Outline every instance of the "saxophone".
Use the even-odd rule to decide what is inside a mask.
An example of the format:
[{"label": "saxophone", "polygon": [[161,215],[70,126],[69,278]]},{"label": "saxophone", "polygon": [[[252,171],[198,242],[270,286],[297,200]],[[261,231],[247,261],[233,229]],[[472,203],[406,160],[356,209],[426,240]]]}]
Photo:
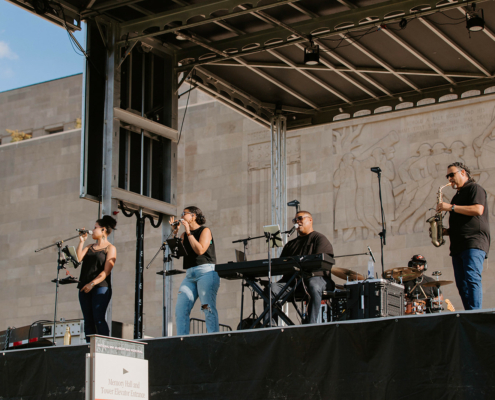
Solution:
[{"label": "saxophone", "polygon": [[[430,217],[426,222],[430,223],[432,244],[436,247],[439,247],[445,243],[445,239],[443,237],[443,226],[442,222],[443,218],[441,212],[437,212],[434,216]],[[443,202],[443,198],[442,189],[448,186],[452,186],[450,182],[443,186],[438,189],[437,198],[437,205],[442,202]]]}]

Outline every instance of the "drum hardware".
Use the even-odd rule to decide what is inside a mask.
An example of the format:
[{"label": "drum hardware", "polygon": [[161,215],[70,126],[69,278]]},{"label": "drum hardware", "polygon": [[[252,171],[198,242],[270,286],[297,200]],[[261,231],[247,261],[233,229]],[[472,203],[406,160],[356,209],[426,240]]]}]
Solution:
[{"label": "drum hardware", "polygon": [[438,289],[442,286],[445,286],[453,283],[453,281],[440,280],[436,280],[438,281],[430,282],[423,284],[424,287],[437,287]]},{"label": "drum hardware", "polygon": [[423,272],[415,268],[405,267],[400,267],[398,268],[393,268],[385,271],[384,278],[393,279],[400,282],[400,283],[409,281],[419,277]]},{"label": "drum hardware", "polygon": [[354,271],[348,269],[336,267],[333,267],[331,271],[332,274],[338,277],[347,281],[347,282],[354,281],[360,281],[365,280],[364,276]]},{"label": "drum hardware", "polygon": [[425,300],[413,299],[415,300],[406,300],[405,303],[405,314],[408,315],[414,315],[425,314],[426,312],[426,305],[427,301]]}]

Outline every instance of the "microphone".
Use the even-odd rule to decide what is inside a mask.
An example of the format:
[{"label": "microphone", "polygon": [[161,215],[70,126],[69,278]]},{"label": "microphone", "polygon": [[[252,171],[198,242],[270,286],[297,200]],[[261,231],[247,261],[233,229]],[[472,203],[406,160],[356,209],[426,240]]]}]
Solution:
[{"label": "microphone", "polygon": [[81,234],[87,234],[92,235],[93,233],[93,231],[89,230],[81,229],[77,228],[76,231],[77,231]]},{"label": "microphone", "polygon": [[376,261],[370,247],[368,246],[369,255],[371,256],[374,263],[376,263]]},{"label": "microphone", "polygon": [[174,221],[172,224],[172,226],[176,226],[180,225],[183,220],[184,219],[179,219],[181,220]]},{"label": "microphone", "polygon": [[373,172],[379,174],[381,173],[381,171],[380,167],[372,167],[371,170]]},{"label": "microphone", "polygon": [[299,226],[297,223],[295,224],[294,225],[288,233],[288,237],[290,237]]}]

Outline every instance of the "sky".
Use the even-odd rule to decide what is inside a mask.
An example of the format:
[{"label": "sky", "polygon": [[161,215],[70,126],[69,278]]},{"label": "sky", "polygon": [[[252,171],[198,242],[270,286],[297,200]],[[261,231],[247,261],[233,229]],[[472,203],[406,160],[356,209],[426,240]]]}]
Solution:
[{"label": "sky", "polygon": [[[63,28],[55,25],[39,17],[4,0],[0,0],[0,92],[10,90],[83,72],[84,57],[77,54],[72,47],[67,33]],[[75,32],[75,36],[79,43],[84,46],[84,40],[82,32]]]}]

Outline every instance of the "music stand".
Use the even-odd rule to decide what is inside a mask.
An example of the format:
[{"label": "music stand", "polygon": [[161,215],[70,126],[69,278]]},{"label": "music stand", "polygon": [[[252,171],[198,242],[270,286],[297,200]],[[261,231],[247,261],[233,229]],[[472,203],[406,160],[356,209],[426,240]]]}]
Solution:
[{"label": "music stand", "polygon": [[185,248],[181,239],[182,238],[178,238],[174,237],[175,238],[167,239],[166,241],[168,245],[171,252],[171,256],[178,259],[181,257],[187,256],[187,252]]},{"label": "music stand", "polygon": [[62,250],[62,251],[66,257],[72,264],[75,269],[76,269],[81,265],[81,261],[78,260],[77,254],[76,250],[74,246],[65,246]]},{"label": "music stand", "polygon": [[243,262],[247,261],[247,258],[245,252],[235,249],[235,252],[236,262]]},{"label": "music stand", "polygon": [[282,239],[280,233],[280,227],[277,223],[277,225],[272,225],[264,226],[263,228],[268,246],[268,268],[269,296],[269,326],[272,327],[272,287],[271,264],[271,249],[277,247],[282,247],[283,245]]}]

